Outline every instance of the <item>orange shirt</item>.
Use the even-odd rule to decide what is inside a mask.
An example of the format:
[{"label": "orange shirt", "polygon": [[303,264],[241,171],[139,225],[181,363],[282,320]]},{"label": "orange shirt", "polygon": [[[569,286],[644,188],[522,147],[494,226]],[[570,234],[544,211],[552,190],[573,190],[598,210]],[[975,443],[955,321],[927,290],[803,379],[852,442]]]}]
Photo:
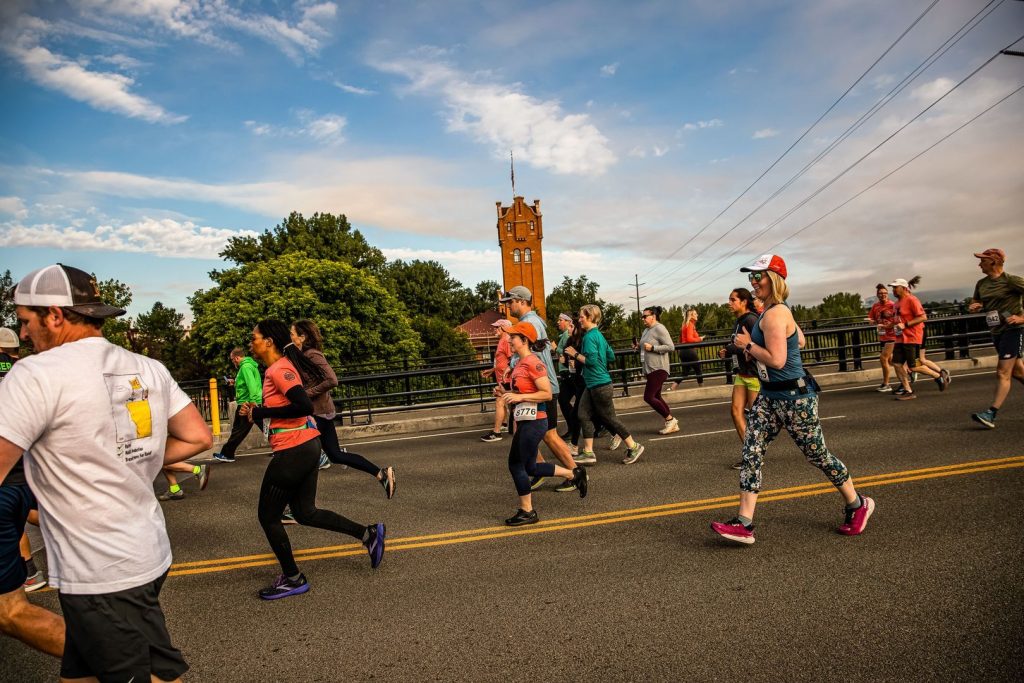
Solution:
[{"label": "orange shirt", "polygon": [[[287,406],[291,404],[285,394],[295,386],[302,386],[302,382],[296,368],[286,357],[281,357],[266,370],[263,387],[263,406],[269,408],[275,408]],[[269,441],[273,451],[279,451],[295,447],[319,436],[319,432],[313,427],[301,428],[308,423],[309,418],[304,417],[296,418],[270,418],[269,423],[270,434]],[[276,429],[291,429],[296,430],[277,433],[272,432]]]},{"label": "orange shirt", "polygon": [[[514,393],[527,394],[539,391],[535,381],[541,377],[547,377],[547,370],[543,361],[536,354],[531,354],[524,358],[521,358],[513,370],[511,376],[511,383]],[[538,402],[537,419],[546,419],[547,415],[544,409],[546,402]]]},{"label": "orange shirt", "polygon": [[[909,292],[900,299],[897,307],[898,311],[899,319],[904,325],[909,321],[924,314],[925,312],[918,298]],[[906,344],[922,344],[924,339],[924,323],[922,322],[910,327],[905,327],[898,342]]]},{"label": "orange shirt", "polygon": [[869,319],[883,329],[879,331],[879,340],[883,342],[895,341],[896,337],[892,328],[896,321],[896,307],[894,302],[890,300],[886,300],[884,304],[877,300],[873,305],[869,313]]},{"label": "orange shirt", "polygon": [[697,333],[694,321],[686,322],[681,329],[680,343],[696,343],[702,341],[702,337]]}]

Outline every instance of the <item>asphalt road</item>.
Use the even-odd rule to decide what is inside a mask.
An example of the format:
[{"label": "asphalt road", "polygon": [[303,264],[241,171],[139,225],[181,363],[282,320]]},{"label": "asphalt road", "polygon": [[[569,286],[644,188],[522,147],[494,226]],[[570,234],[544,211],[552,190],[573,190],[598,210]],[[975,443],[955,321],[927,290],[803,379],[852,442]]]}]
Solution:
[{"label": "asphalt road", "polygon": [[[638,464],[623,467],[620,452],[599,451],[588,499],[553,492],[554,481],[534,496],[543,524],[510,531],[501,524],[517,504],[505,461],[509,442],[479,443],[481,431],[425,434],[350,444],[350,449],[398,470],[398,493],[390,503],[369,475],[336,467],[322,473],[318,503],[365,523],[380,519],[388,523],[390,550],[377,572],[352,539],[313,529],[287,527],[313,589],[305,595],[265,604],[255,595],[278,571],[255,517],[256,496],[267,456],[253,455],[215,467],[209,488],[201,493],[187,480],[185,501],[164,504],[176,561],[161,598],[172,635],[192,666],[189,681],[481,680],[589,679],[620,680],[1017,680],[1024,653],[1024,520],[1018,496],[1024,485],[1024,393],[1017,384],[992,431],[971,423],[969,413],[989,406],[992,372],[957,376],[946,394],[926,385],[914,402],[897,402],[864,386],[828,391],[820,403],[827,442],[879,506],[863,536],[848,539],[833,531],[842,518],[840,499],[817,470],[808,466],[786,435],[769,449],[754,546],[731,546],[709,531],[709,521],[731,517],[736,506],[738,444],[725,404],[714,402],[677,409],[683,432],[655,441],[660,419],[648,410],[625,414],[625,422],[648,448]],[[4,637],[0,641],[0,681],[55,680],[59,664]],[[56,595],[52,591],[33,594],[33,602],[58,610]]]}]

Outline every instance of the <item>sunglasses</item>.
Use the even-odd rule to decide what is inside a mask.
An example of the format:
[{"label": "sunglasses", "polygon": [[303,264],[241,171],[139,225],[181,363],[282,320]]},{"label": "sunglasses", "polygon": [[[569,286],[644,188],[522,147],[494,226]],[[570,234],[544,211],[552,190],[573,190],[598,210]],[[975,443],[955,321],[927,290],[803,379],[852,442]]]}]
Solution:
[{"label": "sunglasses", "polygon": [[748,275],[748,280],[752,283],[758,283],[767,276],[765,272],[749,272]]}]

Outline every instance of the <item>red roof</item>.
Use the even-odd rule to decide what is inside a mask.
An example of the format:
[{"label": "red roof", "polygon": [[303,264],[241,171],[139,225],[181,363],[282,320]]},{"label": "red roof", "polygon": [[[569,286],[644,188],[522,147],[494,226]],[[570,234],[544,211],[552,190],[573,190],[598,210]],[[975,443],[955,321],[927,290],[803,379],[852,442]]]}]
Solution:
[{"label": "red roof", "polygon": [[491,324],[503,317],[496,311],[488,310],[461,324],[457,327],[471,337],[493,336],[494,330]]}]

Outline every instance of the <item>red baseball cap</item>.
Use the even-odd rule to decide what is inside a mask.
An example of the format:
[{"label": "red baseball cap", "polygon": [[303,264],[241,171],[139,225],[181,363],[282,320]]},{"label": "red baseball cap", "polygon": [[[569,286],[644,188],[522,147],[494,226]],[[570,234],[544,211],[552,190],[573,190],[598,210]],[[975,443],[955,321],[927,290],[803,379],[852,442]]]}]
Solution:
[{"label": "red baseball cap", "polygon": [[787,267],[782,257],[774,254],[766,254],[759,257],[752,263],[748,266],[741,268],[741,272],[756,272],[771,271],[779,274],[784,280],[787,276]]},{"label": "red baseball cap", "polygon": [[994,248],[990,248],[980,253],[975,253],[974,256],[980,259],[985,258],[993,260],[997,264],[1005,264],[1005,253],[1002,249]]}]

